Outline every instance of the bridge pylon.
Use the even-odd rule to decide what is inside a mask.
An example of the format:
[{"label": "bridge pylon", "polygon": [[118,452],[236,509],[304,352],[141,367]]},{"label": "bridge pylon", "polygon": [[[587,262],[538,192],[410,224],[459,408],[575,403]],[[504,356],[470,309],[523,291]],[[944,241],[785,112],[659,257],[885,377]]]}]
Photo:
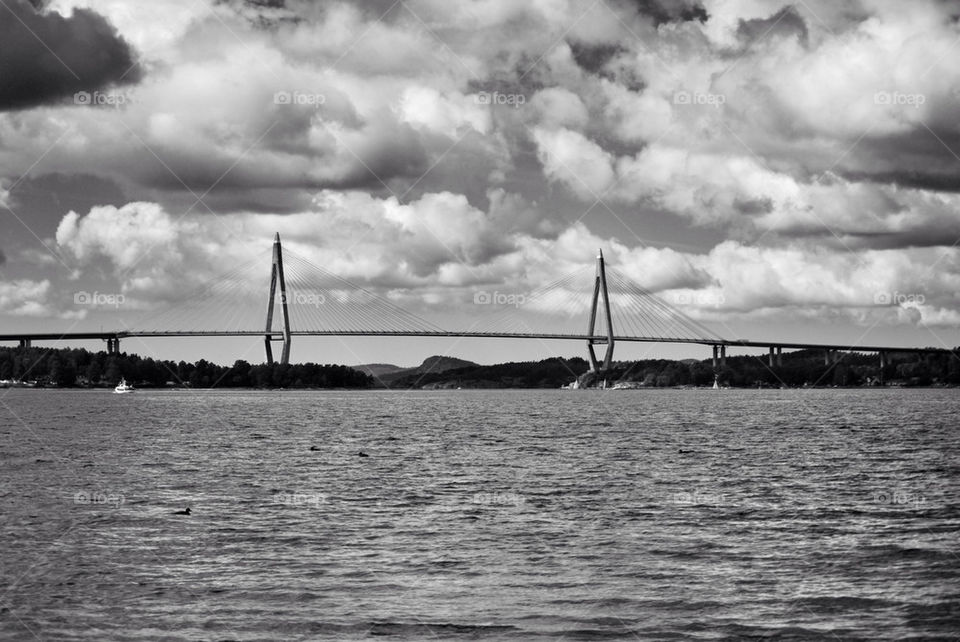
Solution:
[{"label": "bridge pylon", "polygon": [[285,365],[289,363],[291,339],[288,306],[283,266],[281,240],[277,232],[274,241],[269,295],[266,320],[265,348],[267,364],[274,364],[272,347],[271,343],[273,339],[273,319],[276,297],[277,286],[279,285],[283,327],[283,345],[280,362]]},{"label": "bridge pylon", "polygon": [[[604,260],[602,250],[598,250],[596,272],[589,324],[587,331],[588,338],[587,343],[592,372],[597,373],[608,370],[611,366],[614,348],[614,333],[610,308],[610,303],[607,285]],[[598,308],[601,298],[606,322],[606,337],[599,337],[595,335]],[[598,361],[593,345],[602,343],[607,344],[602,364]]]}]

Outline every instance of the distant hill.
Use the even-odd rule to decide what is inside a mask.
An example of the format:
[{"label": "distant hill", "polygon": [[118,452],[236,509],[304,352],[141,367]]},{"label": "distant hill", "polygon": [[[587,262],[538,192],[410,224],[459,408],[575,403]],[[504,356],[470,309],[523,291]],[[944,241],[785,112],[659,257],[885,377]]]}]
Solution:
[{"label": "distant hill", "polygon": [[[432,370],[425,369],[414,372],[400,372],[391,374],[389,381],[383,380],[392,388],[424,388],[428,389],[451,388],[557,388],[570,382],[588,369],[588,363],[581,358],[566,359],[552,358],[537,362],[507,363],[485,366],[456,359],[443,358],[443,361]],[[432,358],[425,361],[421,368],[431,366]]]},{"label": "distant hill", "polygon": [[466,360],[445,356],[430,356],[415,370],[418,372],[442,372],[453,369],[479,366],[476,363]]},{"label": "distant hill", "polygon": [[405,368],[391,364],[382,364],[376,363],[374,364],[365,364],[352,366],[353,369],[367,374],[376,377],[387,374],[393,373],[398,371],[405,370]]},{"label": "distant hill", "polygon": [[369,364],[353,366],[354,369],[371,375],[377,379],[377,383],[389,385],[398,380],[407,377],[417,377],[427,374],[437,374],[456,369],[474,367],[479,367],[476,363],[470,361],[447,356],[434,355],[425,359],[420,366],[409,368],[404,368],[389,364]]}]

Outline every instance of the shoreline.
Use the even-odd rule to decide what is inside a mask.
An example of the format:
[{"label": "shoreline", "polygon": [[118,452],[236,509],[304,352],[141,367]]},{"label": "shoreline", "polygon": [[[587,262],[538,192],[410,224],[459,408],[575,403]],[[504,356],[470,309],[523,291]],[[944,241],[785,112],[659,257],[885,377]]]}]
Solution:
[{"label": "shoreline", "polygon": [[[676,391],[715,391],[711,386],[669,386],[659,387],[653,386],[617,389],[586,388],[570,389],[551,387],[480,387],[438,388],[408,388],[370,387],[366,388],[330,387],[267,388],[255,387],[208,387],[170,386],[166,387],[146,386],[138,387],[134,391],[211,391],[226,392],[230,391],[245,392],[311,392],[334,391],[341,392],[352,391],[363,392],[368,391],[431,392],[555,390],[573,393],[603,392]],[[720,388],[717,392],[736,390],[778,391],[783,390],[880,390],[891,389],[895,390],[912,389],[959,389],[960,385],[953,384],[931,385],[814,386],[770,387],[742,386],[731,386]],[[13,386],[0,386],[0,390],[86,391],[102,391],[113,392],[113,386],[54,386],[17,385]]]}]

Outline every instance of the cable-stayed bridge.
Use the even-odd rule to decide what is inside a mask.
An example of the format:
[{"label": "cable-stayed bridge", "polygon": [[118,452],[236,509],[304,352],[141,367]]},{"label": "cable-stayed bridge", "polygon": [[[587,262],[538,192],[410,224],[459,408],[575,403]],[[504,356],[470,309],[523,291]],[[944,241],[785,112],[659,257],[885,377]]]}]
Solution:
[{"label": "cable-stayed bridge", "polygon": [[885,365],[887,353],[924,353],[951,352],[946,349],[727,339],[641,287],[607,263],[599,252],[595,266],[587,266],[530,292],[475,291],[471,305],[476,306],[472,322],[450,329],[445,323],[430,321],[405,309],[402,289],[380,295],[349,281],[295,253],[284,250],[278,234],[273,243],[268,283],[266,279],[266,262],[251,261],[213,281],[183,302],[112,331],[0,334],[0,341],[18,341],[21,346],[29,346],[33,341],[104,340],[109,353],[119,353],[121,339],[136,337],[199,337],[252,336],[263,337],[267,362],[274,363],[274,344],[281,344],[279,362],[288,364],[295,336],[485,337],[511,339],[585,341],[593,372],[602,372],[610,367],[617,342],[637,342],[698,344],[712,347],[714,367],[725,364],[727,347],[768,348],[770,367],[780,366],[783,348],[823,350],[826,365],[836,361],[838,351],[878,352],[881,366]]}]

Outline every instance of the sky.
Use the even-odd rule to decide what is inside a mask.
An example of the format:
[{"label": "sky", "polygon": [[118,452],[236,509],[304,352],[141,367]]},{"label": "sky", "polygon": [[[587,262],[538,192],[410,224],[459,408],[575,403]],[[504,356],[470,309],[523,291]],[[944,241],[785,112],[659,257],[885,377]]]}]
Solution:
[{"label": "sky", "polygon": [[[582,267],[589,273],[599,247],[617,271],[727,339],[951,347],[960,342],[960,4],[945,0],[458,0],[151,0],[0,0],[0,312],[0,332],[126,329],[183,320],[174,312],[193,309],[192,328],[254,329],[263,326],[272,238],[278,232],[294,258],[290,269],[306,288],[311,263],[446,329],[459,329]],[[297,338],[293,361],[418,363],[429,354],[450,354],[484,363],[586,354],[581,343],[517,340]],[[261,339],[127,339],[123,349],[160,358],[261,361]],[[704,346],[617,345],[617,358],[710,356]],[[585,307],[558,310],[556,324],[586,329]],[[298,318],[322,308],[314,297]]]}]

